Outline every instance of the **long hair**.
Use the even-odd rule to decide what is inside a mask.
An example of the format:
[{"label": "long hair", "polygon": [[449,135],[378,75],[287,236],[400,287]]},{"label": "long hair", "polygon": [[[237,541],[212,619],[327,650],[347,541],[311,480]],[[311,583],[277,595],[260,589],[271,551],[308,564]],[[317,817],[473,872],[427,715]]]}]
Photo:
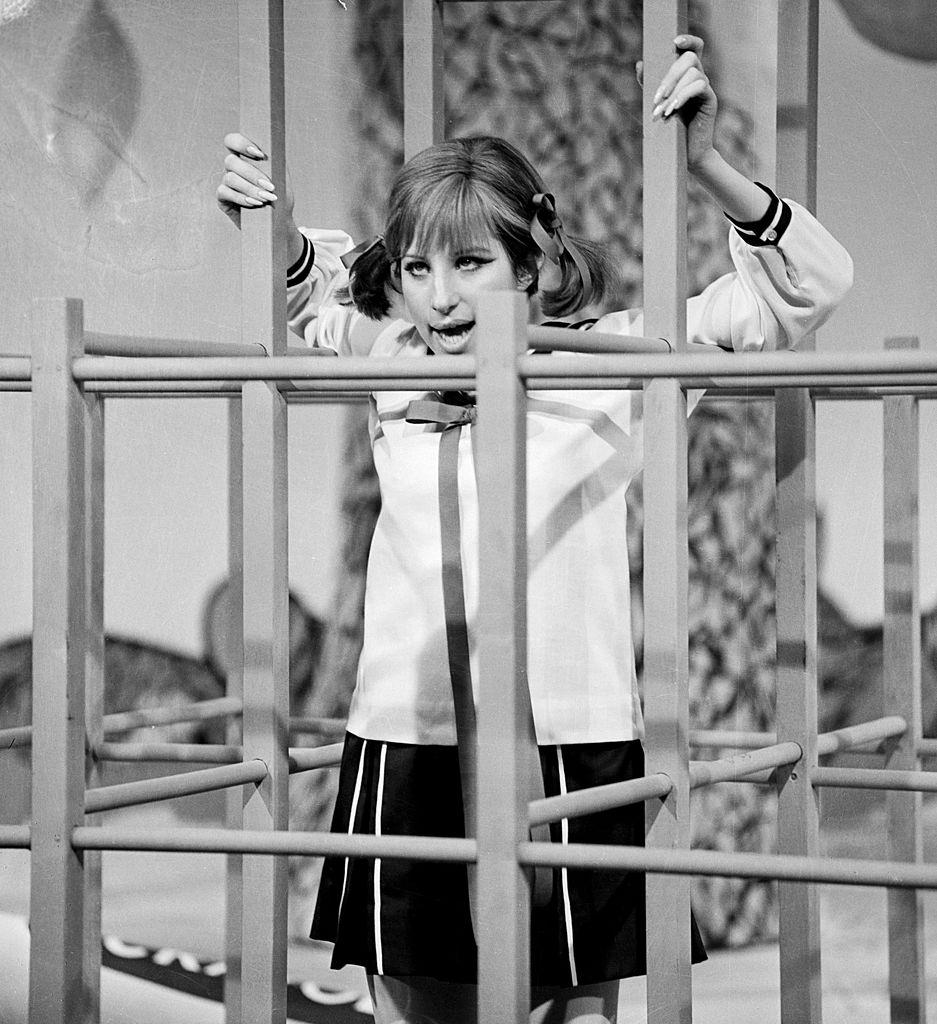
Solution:
[{"label": "long hair", "polygon": [[[477,136],[450,140],[425,149],[403,165],[391,188],[383,240],[357,259],[350,271],[350,294],[357,308],[375,320],[390,312],[389,288],[399,290],[399,260],[410,247],[425,252],[437,248],[464,250],[474,248],[490,237],[497,239],[506,251],[517,277],[524,273],[531,277],[530,294],[538,290],[537,260],[541,252],[531,235],[531,221],[537,214],[533,197],[546,191],[543,181],[526,158],[512,145],[499,137]],[[585,260],[592,281],[586,286],[568,250],[560,255],[560,281],[557,287],[540,293],[543,312],[552,316],[569,314],[604,295],[610,271],[609,259],[601,248],[585,240],[571,238]]]}]

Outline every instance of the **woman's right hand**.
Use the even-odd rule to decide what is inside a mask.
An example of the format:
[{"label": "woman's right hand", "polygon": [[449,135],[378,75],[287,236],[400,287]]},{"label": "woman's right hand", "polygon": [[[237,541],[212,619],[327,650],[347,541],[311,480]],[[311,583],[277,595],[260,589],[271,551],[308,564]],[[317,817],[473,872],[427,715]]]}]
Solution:
[{"label": "woman's right hand", "polygon": [[[267,158],[258,146],[241,133],[234,132],[225,136],[224,143],[227,152],[224,162],[225,172],[216,191],[216,197],[219,207],[238,224],[241,210],[259,208],[278,201],[273,184],[266,175],[261,165]],[[287,177],[284,200],[285,210],[288,217],[292,218],[294,199]]]}]

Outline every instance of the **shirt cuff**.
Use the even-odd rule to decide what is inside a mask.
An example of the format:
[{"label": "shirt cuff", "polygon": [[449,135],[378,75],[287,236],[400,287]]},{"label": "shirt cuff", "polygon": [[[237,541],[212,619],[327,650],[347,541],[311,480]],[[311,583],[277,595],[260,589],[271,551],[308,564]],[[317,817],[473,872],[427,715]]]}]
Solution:
[{"label": "shirt cuff", "polygon": [[764,215],[756,221],[746,222],[738,221],[726,214],[727,219],[733,224],[739,236],[751,246],[778,246],[791,220],[791,210],[788,204],[777,196],[770,188],[759,182],[755,182],[756,186],[769,196],[769,205]]},{"label": "shirt cuff", "polygon": [[315,252],[314,247],[308,238],[303,234],[303,248],[300,256],[287,270],[287,287],[298,285],[309,275],[314,262]]}]

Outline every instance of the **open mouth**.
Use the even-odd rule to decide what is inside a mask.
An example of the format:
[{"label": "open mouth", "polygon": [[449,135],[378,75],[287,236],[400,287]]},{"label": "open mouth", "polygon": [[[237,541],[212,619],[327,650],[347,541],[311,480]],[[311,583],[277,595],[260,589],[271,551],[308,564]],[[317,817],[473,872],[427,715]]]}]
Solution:
[{"label": "open mouth", "polygon": [[447,351],[454,352],[464,349],[470,338],[475,322],[471,321],[446,326],[430,327],[431,335],[441,348]]}]

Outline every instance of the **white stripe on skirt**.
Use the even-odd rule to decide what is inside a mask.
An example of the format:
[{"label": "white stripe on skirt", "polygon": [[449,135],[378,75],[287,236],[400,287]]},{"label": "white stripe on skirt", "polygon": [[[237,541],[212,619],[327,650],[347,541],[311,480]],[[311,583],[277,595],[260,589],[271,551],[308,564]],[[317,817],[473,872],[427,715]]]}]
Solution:
[{"label": "white stripe on skirt", "polygon": [[[363,740],[360,753],[351,807],[347,834],[353,834],[363,775],[365,756],[368,740]],[[341,912],[346,890],[350,858],[346,857],[344,861],[344,869],[342,890],[339,902],[338,915],[338,921],[341,921]]]},{"label": "white stripe on skirt", "polygon": [[[576,966],[573,935],[573,930],[568,881],[568,869],[564,866],[561,870],[561,886],[562,890],[571,983],[574,987],[578,985],[578,974]],[[556,748],[560,791],[561,795],[565,795],[567,790],[562,748],[558,744]],[[564,845],[569,843],[569,820],[564,817],[561,821],[561,841]]]},{"label": "white stripe on skirt", "polygon": [[[381,858],[374,858],[374,919],[376,971],[377,975],[383,975],[381,923],[381,895],[380,890]],[[375,836],[381,836],[381,816],[385,771],[387,744],[382,742],[381,748],[375,818]]]}]

